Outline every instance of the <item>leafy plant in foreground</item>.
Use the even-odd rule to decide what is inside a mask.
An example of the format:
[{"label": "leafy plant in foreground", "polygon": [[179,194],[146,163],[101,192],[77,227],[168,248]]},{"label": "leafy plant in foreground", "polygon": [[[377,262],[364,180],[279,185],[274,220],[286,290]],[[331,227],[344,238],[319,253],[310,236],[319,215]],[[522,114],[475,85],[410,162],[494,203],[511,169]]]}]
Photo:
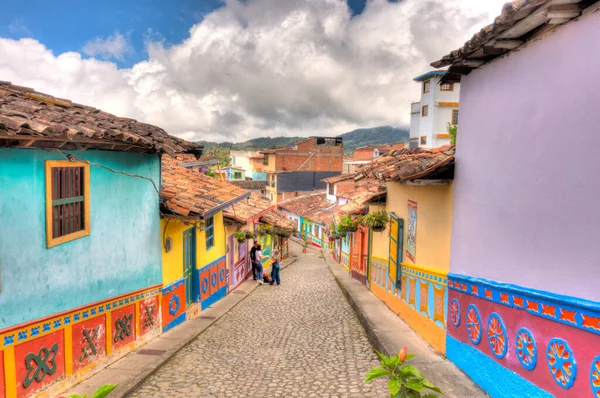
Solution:
[{"label": "leafy plant in foreground", "polygon": [[[107,384],[109,385],[104,385],[99,388],[94,394],[91,398],[104,398],[110,394],[117,386],[118,385],[111,384]],[[77,394],[73,394],[75,395],[71,395],[67,398],[88,398],[88,395],[86,394],[82,396]]]},{"label": "leafy plant in foreground", "polygon": [[390,398],[437,398],[438,395],[426,390],[430,390],[442,394],[441,390],[430,382],[420,371],[413,366],[409,365],[404,365],[404,362],[412,359],[416,355],[407,354],[407,348],[403,347],[398,354],[390,358],[378,352],[377,353],[380,359],[381,367],[371,369],[365,376],[364,383],[368,383],[375,379],[383,377],[388,379],[388,388],[390,392]]}]

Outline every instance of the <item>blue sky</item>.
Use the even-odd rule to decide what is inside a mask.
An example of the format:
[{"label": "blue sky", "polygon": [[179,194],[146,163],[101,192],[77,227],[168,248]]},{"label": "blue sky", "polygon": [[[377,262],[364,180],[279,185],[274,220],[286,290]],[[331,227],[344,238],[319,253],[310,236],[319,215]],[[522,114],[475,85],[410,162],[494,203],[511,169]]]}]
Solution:
[{"label": "blue sky", "polygon": [[[128,67],[147,58],[143,41],[150,36],[153,40],[164,39],[167,44],[178,44],[188,36],[189,29],[196,23],[201,21],[204,15],[223,5],[222,0],[60,0],[56,2],[45,0],[30,0],[18,2],[6,2],[0,15],[0,37],[15,39],[33,37],[57,54],[69,51],[82,51],[86,43],[99,37],[103,39],[116,34],[123,35],[131,45],[132,50],[127,52],[122,59],[112,60],[122,67]],[[346,0],[354,15],[360,14],[364,9],[367,0]]]}]

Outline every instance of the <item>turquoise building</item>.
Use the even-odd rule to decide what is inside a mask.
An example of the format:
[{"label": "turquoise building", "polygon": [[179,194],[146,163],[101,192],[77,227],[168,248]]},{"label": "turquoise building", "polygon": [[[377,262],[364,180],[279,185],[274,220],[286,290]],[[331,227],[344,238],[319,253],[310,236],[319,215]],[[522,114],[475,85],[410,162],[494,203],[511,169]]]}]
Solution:
[{"label": "turquoise building", "polygon": [[[159,202],[160,176],[160,157],[162,153],[200,152],[190,144],[170,136],[160,128],[115,116],[96,109],[0,81],[0,294],[0,397],[29,397],[44,391],[50,396],[55,396],[78,381],[88,369],[99,369],[121,355],[160,333],[161,241]],[[53,352],[54,364],[51,373],[43,370],[44,362],[25,359]]]}]

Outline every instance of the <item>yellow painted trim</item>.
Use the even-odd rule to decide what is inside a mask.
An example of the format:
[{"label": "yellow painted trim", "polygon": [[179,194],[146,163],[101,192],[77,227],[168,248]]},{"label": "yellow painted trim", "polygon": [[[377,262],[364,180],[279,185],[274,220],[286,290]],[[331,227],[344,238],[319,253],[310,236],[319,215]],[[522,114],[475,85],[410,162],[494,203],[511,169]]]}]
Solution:
[{"label": "yellow painted trim", "polygon": [[459,102],[440,102],[439,101],[438,106],[443,107],[459,107]]},{"label": "yellow painted trim", "polygon": [[136,337],[139,337],[141,332],[140,317],[140,301],[137,301],[135,304],[135,308],[136,328]]},{"label": "yellow painted trim", "polygon": [[410,264],[403,262],[402,261],[401,265],[406,268],[413,269],[417,271],[421,271],[439,276],[446,278],[447,278],[448,271],[442,271],[435,269],[427,267],[414,264]]},{"label": "yellow painted trim", "polygon": [[443,138],[447,139],[451,138],[450,135],[451,134],[445,133],[439,133],[435,136],[438,138]]},{"label": "yellow painted trim", "polygon": [[16,375],[14,345],[4,347],[4,362],[5,392],[7,398],[15,398],[17,395],[17,380]]},{"label": "yellow painted trim", "polygon": [[105,313],[106,317],[105,316],[106,326],[106,342],[105,340],[106,346],[106,355],[107,357],[111,355],[112,353],[112,337],[113,339],[112,332],[112,311],[109,311]]},{"label": "yellow painted trim", "polygon": [[381,261],[387,263],[388,261],[388,259],[380,257],[375,256],[371,256],[372,261],[373,260],[376,260]]},{"label": "yellow painted trim", "polygon": [[[73,162],[66,160],[60,160],[56,161],[50,160],[45,161],[46,211],[46,243],[48,248],[86,236],[90,234],[90,165],[82,162]],[[85,226],[83,230],[56,238],[52,238],[52,187],[51,170],[56,167],[83,167],[84,171],[84,208],[85,216],[84,220]]]},{"label": "yellow painted trim", "polygon": [[70,324],[65,326],[64,331],[64,345],[65,371],[66,375],[69,376],[73,373],[72,348],[72,327]]}]

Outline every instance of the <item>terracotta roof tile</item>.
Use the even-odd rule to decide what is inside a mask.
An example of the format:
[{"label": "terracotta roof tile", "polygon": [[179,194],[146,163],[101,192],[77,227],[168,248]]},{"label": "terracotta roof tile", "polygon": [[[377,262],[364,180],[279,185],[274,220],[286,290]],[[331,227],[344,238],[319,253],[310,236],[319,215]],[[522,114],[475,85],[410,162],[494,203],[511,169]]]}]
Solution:
[{"label": "terracotta roof tile", "polygon": [[131,119],[119,117],[88,106],[78,104],[6,82],[0,82],[0,146],[18,147],[23,146],[70,149],[78,149],[82,146],[99,149],[173,154],[198,149],[196,145],[169,135],[161,128]]},{"label": "terracotta roof tile", "polygon": [[286,214],[274,207],[270,209],[264,214],[260,217],[260,221],[264,222],[271,225],[281,228],[292,230],[296,229],[297,227],[296,223],[291,220],[287,218]]},{"label": "terracotta roof tile", "polygon": [[162,208],[180,216],[191,217],[206,217],[225,206],[230,205],[249,196],[249,192],[227,183],[212,178],[198,172],[194,172],[179,165],[180,160],[167,156],[163,156],[161,174],[162,178],[161,195]]},{"label": "terracotta roof tile", "polygon": [[245,223],[267,211],[273,206],[271,202],[258,193],[252,192],[247,201],[245,200],[239,202],[231,206],[224,210],[224,216],[231,219],[244,223]]},{"label": "terracotta roof tile", "polygon": [[445,172],[445,178],[452,178],[454,169],[455,147],[450,145],[431,149],[416,148],[393,151],[388,155],[377,158],[370,163],[364,166],[356,173],[355,180],[360,180],[364,178],[374,178],[386,181],[392,181],[401,182],[424,178],[432,178]]},{"label": "terracotta roof tile", "polygon": [[335,176],[320,180],[323,182],[330,183],[336,183],[341,181],[350,180],[354,178],[354,175],[352,174],[343,174]]},{"label": "terracotta roof tile", "polygon": [[[571,19],[578,17],[581,13],[581,6],[577,4],[559,4],[551,0],[515,0],[504,5],[500,14],[493,23],[484,27],[460,48],[453,51],[431,64],[435,68],[451,65],[445,78],[457,81],[456,76],[467,73],[472,69],[478,67],[465,62],[470,58],[482,65],[517,48],[519,41],[523,43],[536,37],[530,32],[548,32]],[[551,14],[553,6],[558,11],[567,11],[568,17],[556,18],[554,23]],[[510,46],[495,45],[503,39],[517,44]],[[520,23],[530,16],[535,20],[530,24]],[[597,2],[592,0],[585,2],[589,5]],[[579,3],[577,0],[565,3]],[[495,51],[487,51],[486,46]]]},{"label": "terracotta roof tile", "polygon": [[336,206],[333,203],[326,201],[326,192],[319,192],[311,194],[297,197],[284,201],[278,203],[278,206],[283,209],[308,219],[314,222],[318,222],[328,226],[332,219],[331,210]]}]

